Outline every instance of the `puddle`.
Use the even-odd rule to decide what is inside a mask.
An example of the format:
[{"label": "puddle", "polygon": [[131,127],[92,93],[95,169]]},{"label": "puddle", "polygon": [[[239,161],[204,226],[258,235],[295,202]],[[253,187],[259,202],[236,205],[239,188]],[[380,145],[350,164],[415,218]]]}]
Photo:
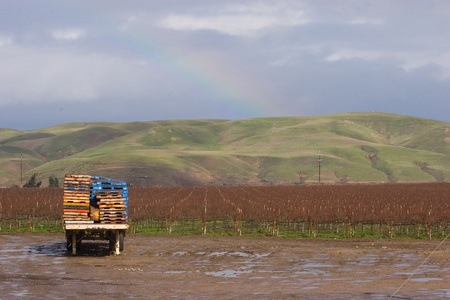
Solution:
[{"label": "puddle", "polygon": [[192,272],[182,271],[163,271],[163,273],[168,274],[181,274],[190,273]]},{"label": "puddle", "polygon": [[270,253],[266,253],[260,254],[258,253],[254,255],[256,259],[257,258],[262,258],[267,257],[272,254]]},{"label": "puddle", "polygon": [[30,296],[31,295],[29,291],[14,291],[10,293],[13,296],[17,297],[21,297]]},{"label": "puddle", "polygon": [[331,275],[327,272],[322,270],[316,269],[310,269],[312,270],[308,270],[295,272],[295,274],[308,275],[325,276],[329,276]]},{"label": "puddle", "polygon": [[252,273],[252,271],[250,270],[220,270],[222,271],[209,272],[205,272],[205,274],[215,277],[235,278],[242,274]]},{"label": "puddle", "polygon": [[[450,298],[450,291],[445,284],[450,278],[450,265],[441,262],[449,259],[447,251],[421,265],[424,255],[422,250],[371,250],[343,252],[336,256],[328,255],[338,250],[310,247],[314,241],[305,240],[304,244],[309,243],[309,249],[288,240],[274,240],[278,245],[260,245],[250,238],[247,247],[242,246],[242,240],[236,239],[236,245],[223,243],[218,245],[207,239],[199,238],[196,245],[177,244],[174,238],[130,236],[127,242],[130,246],[121,256],[106,256],[107,243],[83,243],[80,255],[72,257],[66,249],[65,239],[49,238],[46,243],[46,236],[24,235],[22,240],[6,237],[3,243],[0,236],[0,274],[9,274],[0,279],[1,298],[26,298],[31,296],[57,298],[68,289],[67,298],[78,296],[87,298],[116,295],[122,298],[129,298],[133,295],[140,299],[152,291],[159,291],[161,298],[199,298],[210,299],[219,294],[230,293],[230,299],[260,294],[265,298],[307,297],[317,295],[333,296],[335,291],[342,291],[336,297],[344,298],[342,293],[348,293],[346,298],[387,299],[420,264],[420,267],[409,280],[414,283],[414,290],[403,289],[392,299]],[[107,287],[111,290],[101,295],[99,290]],[[208,294],[196,294],[194,287]],[[86,289],[78,295],[80,284]],[[157,289],[165,284],[164,292]],[[378,293],[360,294],[365,291]],[[169,290],[172,294],[162,294]],[[149,243],[150,239],[159,241]],[[284,243],[291,246],[283,248]]]},{"label": "puddle", "polygon": [[421,282],[426,282],[438,280],[443,280],[443,278],[413,278],[409,279],[410,281]]},{"label": "puddle", "polygon": [[327,264],[317,263],[308,263],[301,266],[304,268],[332,268],[337,266],[335,265]]},{"label": "puddle", "polygon": [[411,267],[411,264],[403,263],[400,263],[392,265],[397,268],[398,267]]},{"label": "puddle", "polygon": [[371,282],[375,279],[371,278],[366,278],[368,279],[362,279],[352,281],[355,283],[362,283]]},{"label": "puddle", "polygon": [[227,254],[230,256],[245,257],[249,257],[250,255],[250,254],[242,252],[234,252]]},{"label": "puddle", "polygon": [[209,256],[224,256],[227,252],[228,251],[223,251],[221,252],[213,252],[208,255]]},{"label": "puddle", "polygon": [[49,256],[54,256],[59,257],[68,256],[70,253],[67,251],[65,242],[57,242],[55,243],[46,245],[46,244],[42,245],[36,244],[29,245],[29,251],[33,253],[33,254],[37,254]]},{"label": "puddle", "polygon": [[364,266],[368,266],[373,265],[379,262],[380,260],[380,256],[375,254],[369,254],[364,257],[356,258],[356,261],[351,263]]}]

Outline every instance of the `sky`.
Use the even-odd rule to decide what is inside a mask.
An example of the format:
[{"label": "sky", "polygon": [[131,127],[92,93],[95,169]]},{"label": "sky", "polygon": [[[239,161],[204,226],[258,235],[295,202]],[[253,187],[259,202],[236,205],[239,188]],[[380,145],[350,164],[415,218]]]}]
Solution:
[{"label": "sky", "polygon": [[450,122],[450,1],[406,0],[291,0],[264,1],[256,0],[235,1],[211,0],[39,0],[0,0],[0,128],[28,130],[75,122],[123,122],[186,119],[238,119],[262,117],[307,116],[349,112],[375,111],[420,117]]}]

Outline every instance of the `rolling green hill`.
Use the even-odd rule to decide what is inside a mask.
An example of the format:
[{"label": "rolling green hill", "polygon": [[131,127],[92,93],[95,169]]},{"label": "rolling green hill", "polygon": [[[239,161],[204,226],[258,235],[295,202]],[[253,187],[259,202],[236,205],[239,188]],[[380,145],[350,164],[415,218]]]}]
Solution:
[{"label": "rolling green hill", "polygon": [[62,181],[65,173],[88,173],[122,179],[137,185],[201,185],[206,184],[223,185],[296,184],[319,182],[318,151],[321,150],[320,177],[322,183],[449,181],[450,177],[450,123],[413,117],[371,112],[367,113],[350,113],[305,117],[260,118],[237,120],[177,120],[123,123],[74,123],[28,131],[0,129],[0,186],[21,185],[21,165],[23,170],[22,185],[35,172],[46,187],[48,176],[56,176]]}]

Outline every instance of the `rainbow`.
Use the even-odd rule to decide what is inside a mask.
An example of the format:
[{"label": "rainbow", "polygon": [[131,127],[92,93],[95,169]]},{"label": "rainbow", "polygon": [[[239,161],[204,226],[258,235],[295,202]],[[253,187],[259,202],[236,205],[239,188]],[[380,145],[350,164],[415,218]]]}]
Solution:
[{"label": "rainbow", "polygon": [[[202,93],[207,95],[212,101],[234,107],[234,111],[239,111],[241,116],[249,117],[282,116],[290,112],[290,108],[284,108],[279,106],[274,92],[267,88],[265,83],[258,82],[254,77],[244,72],[232,63],[226,61],[224,57],[208,52],[195,54],[182,52],[179,48],[172,47],[166,37],[154,35],[148,37],[148,33],[142,33],[126,30],[122,30],[114,33],[118,34],[108,42],[107,47],[127,48],[138,56],[150,61],[155,61],[163,68],[167,69],[175,76],[194,85]],[[102,16],[94,13],[95,11],[81,4],[64,4],[60,4],[72,13],[79,14],[80,18],[103,28],[106,32],[110,31],[106,24],[110,24],[110,20],[102,19]]]},{"label": "rainbow", "polygon": [[127,36],[123,38],[118,42],[127,42],[128,46],[138,50],[141,56],[156,60],[166,68],[181,79],[194,84],[199,90],[208,94],[212,101],[225,102],[233,106],[249,117],[262,117],[281,113],[280,108],[276,106],[276,99],[270,98],[269,94],[265,88],[262,88],[260,84],[227,61],[223,58],[211,53],[204,52],[196,54],[188,53],[184,53],[175,48],[169,48],[161,38],[151,38],[145,39],[134,34],[122,33]]}]

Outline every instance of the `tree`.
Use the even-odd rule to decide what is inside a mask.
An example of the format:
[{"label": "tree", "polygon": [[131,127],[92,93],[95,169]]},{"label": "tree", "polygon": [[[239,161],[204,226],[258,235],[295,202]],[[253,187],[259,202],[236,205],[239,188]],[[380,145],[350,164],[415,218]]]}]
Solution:
[{"label": "tree", "polygon": [[308,176],[305,172],[299,171],[297,172],[297,176],[299,180],[299,184],[304,184]]},{"label": "tree", "polygon": [[48,179],[49,181],[49,187],[59,187],[59,181],[57,177],[52,175],[51,176],[50,175]]},{"label": "tree", "polygon": [[23,185],[24,188],[39,188],[42,183],[41,181],[37,181],[36,176],[37,178],[37,174],[35,172],[30,178],[28,182]]}]

